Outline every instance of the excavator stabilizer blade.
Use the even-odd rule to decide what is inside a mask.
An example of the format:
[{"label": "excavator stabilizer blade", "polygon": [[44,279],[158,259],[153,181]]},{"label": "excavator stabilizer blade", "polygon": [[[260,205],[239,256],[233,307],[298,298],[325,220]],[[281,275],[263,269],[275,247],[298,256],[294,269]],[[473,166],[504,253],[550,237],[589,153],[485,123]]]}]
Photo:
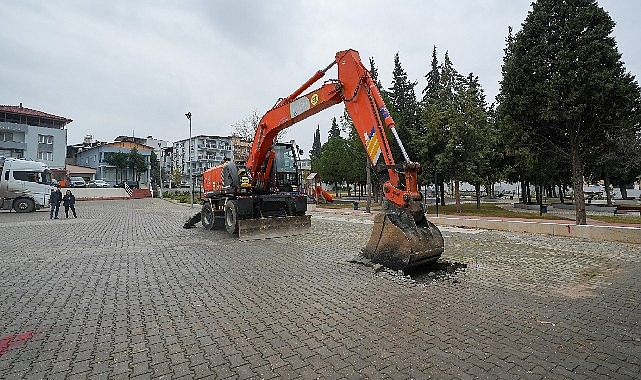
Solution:
[{"label": "excavator stabilizer blade", "polygon": [[369,241],[361,253],[361,257],[394,270],[405,269],[436,261],[442,255],[444,248],[443,238],[437,227],[423,216],[422,220],[417,223],[409,212],[399,209],[376,215],[374,221],[374,227]]},{"label": "excavator stabilizer blade", "polygon": [[256,240],[304,234],[308,232],[311,226],[311,215],[304,215],[298,216],[276,217],[255,219],[238,220],[238,228],[239,240]]}]

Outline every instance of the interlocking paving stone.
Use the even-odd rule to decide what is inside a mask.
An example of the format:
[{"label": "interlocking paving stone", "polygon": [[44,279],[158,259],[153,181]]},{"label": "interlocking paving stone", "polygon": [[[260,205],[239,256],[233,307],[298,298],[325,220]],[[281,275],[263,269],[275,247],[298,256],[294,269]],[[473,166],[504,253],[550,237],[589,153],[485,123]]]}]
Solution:
[{"label": "interlocking paving stone", "polygon": [[314,212],[310,234],[244,243],[222,231],[184,230],[182,224],[196,209],[157,199],[79,202],[79,219],[49,220],[46,211],[24,214],[0,212],[0,378],[110,378],[431,378],[640,378],[641,326],[641,253],[637,245],[514,233],[441,228],[447,245],[442,259],[468,265],[451,277],[429,282],[418,282],[397,272],[381,271],[348,262],[367,242],[372,225],[371,216]]}]

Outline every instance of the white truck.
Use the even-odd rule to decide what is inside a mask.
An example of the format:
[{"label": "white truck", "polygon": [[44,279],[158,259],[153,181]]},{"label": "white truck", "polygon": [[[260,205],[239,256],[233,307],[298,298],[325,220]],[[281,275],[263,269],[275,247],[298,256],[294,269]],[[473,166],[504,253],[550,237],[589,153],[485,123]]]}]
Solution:
[{"label": "white truck", "polygon": [[44,163],[35,161],[13,158],[5,158],[0,156],[0,209],[10,210],[14,210],[21,213],[32,212],[44,207],[49,207],[51,189],[53,188],[51,173],[48,167]]}]

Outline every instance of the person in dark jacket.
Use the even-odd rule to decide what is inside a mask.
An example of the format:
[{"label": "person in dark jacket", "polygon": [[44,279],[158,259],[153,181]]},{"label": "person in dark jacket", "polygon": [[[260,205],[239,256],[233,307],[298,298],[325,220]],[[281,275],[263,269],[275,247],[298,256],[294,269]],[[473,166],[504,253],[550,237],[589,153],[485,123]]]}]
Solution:
[{"label": "person in dark jacket", "polygon": [[58,216],[61,200],[62,202],[62,194],[59,188],[57,186],[56,188],[52,190],[50,197],[50,219],[59,219]]},{"label": "person in dark jacket", "polygon": [[66,218],[70,217],[69,216],[69,209],[71,209],[74,218],[77,218],[75,207],[75,197],[72,193],[71,190],[67,190],[66,193],[63,198],[63,204],[65,211]]}]

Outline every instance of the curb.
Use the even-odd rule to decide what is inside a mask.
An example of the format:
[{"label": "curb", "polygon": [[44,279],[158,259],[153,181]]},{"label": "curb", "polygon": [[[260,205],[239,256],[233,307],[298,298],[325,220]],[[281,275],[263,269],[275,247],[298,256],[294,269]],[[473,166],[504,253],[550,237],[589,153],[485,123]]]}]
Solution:
[{"label": "curb", "polygon": [[567,223],[492,219],[467,218],[453,217],[427,217],[430,221],[437,225],[504,231],[522,233],[543,234],[557,236],[589,239],[594,240],[619,242],[637,244],[641,244],[641,228],[635,227],[604,225],[576,225]]}]

